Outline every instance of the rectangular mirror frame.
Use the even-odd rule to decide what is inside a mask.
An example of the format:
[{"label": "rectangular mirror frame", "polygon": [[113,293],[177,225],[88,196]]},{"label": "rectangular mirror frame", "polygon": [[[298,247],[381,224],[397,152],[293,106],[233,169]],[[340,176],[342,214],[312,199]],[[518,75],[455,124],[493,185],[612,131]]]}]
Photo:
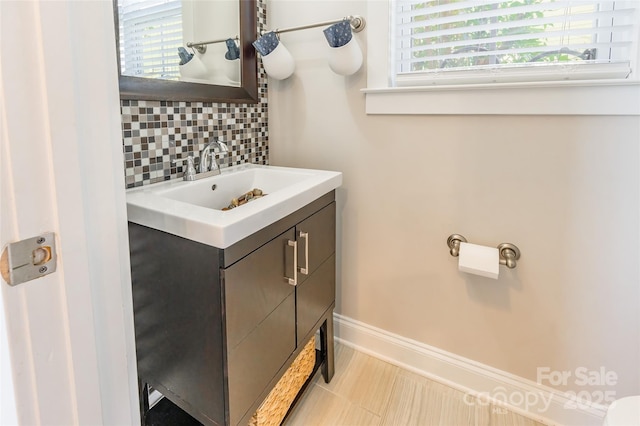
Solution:
[{"label": "rectangular mirror frame", "polygon": [[257,37],[257,9],[256,0],[239,0],[241,65],[241,87],[163,80],[128,76],[121,75],[119,43],[119,29],[117,0],[114,0],[114,13],[116,36],[116,53],[117,57],[120,93],[120,99],[144,100],[239,103],[258,103],[257,62],[256,53],[252,43]]}]

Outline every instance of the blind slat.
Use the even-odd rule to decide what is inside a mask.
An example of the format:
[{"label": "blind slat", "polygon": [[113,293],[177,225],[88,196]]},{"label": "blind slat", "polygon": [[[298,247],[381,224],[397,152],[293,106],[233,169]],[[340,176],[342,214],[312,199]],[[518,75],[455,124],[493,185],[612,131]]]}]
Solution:
[{"label": "blind slat", "polygon": [[[480,8],[493,9],[497,9],[503,4],[509,3],[506,1],[500,1],[478,0],[465,1],[461,0],[453,1],[444,1],[440,0],[422,1],[402,0],[396,2],[396,6],[397,16],[401,18],[412,18],[418,16],[438,14],[450,12],[456,12]],[[510,5],[509,10],[517,12],[521,12],[551,10],[569,7],[576,4],[575,0],[560,0],[552,2],[531,2],[527,5],[521,4]]]},{"label": "blind slat", "polygon": [[[429,61],[436,61],[453,60],[470,58],[495,56],[516,55],[526,53],[531,53],[540,54],[561,51],[565,46],[559,45],[554,46],[548,46],[543,50],[537,47],[531,48],[523,48],[503,50],[469,51],[454,54],[438,55],[431,56],[424,58],[414,58],[398,59],[398,63],[415,63]],[[595,46],[596,50],[600,45],[600,48],[621,47],[627,46],[627,44],[619,43],[608,43],[603,45],[593,44],[580,44],[574,45],[575,51],[579,51],[589,49]],[[601,62],[607,62],[610,60],[601,60]],[[570,50],[565,48],[565,51]]]},{"label": "blind slat", "polygon": [[446,71],[436,70],[420,73],[414,73],[402,74],[398,76],[398,86],[409,86],[424,85],[427,80],[432,85],[447,84],[468,84],[483,83],[535,81],[574,80],[591,80],[607,78],[625,78],[628,74],[628,67],[626,63],[615,63],[611,64],[594,64],[579,66],[572,64],[553,64],[542,66],[533,66],[511,65],[501,69],[485,68],[467,69],[463,68]]},{"label": "blind slat", "polygon": [[182,38],[181,33],[172,33],[164,34],[158,34],[146,36],[133,37],[125,39],[124,44],[127,48],[133,48],[136,46],[140,46],[144,47],[149,46],[155,44],[166,43],[170,43],[173,45],[166,48],[174,48],[171,46],[175,45],[179,46],[182,45]]},{"label": "blind slat", "polygon": [[[599,15],[620,16],[633,12],[634,8],[622,8],[614,9],[600,8],[592,1],[585,1],[579,2],[575,1],[543,2],[522,6],[498,7],[502,4],[511,3],[506,1],[494,3],[478,2],[466,7],[459,7],[468,3],[451,3],[460,6],[447,8],[446,12],[456,12],[443,16],[438,7],[413,9],[410,13],[398,12],[397,18],[400,22],[407,18],[414,18],[428,19],[433,22],[442,23],[502,17],[506,15],[522,15],[535,12],[541,12],[545,15],[552,15],[556,13],[571,15],[595,16]],[[409,22],[415,22],[415,19],[409,19]],[[487,10],[475,10],[479,8]]]},{"label": "blind slat", "polygon": [[[587,17],[580,15],[575,15],[567,17],[561,16],[556,16],[513,21],[490,23],[480,25],[466,26],[462,25],[456,27],[439,30],[433,30],[417,33],[412,31],[425,25],[420,22],[399,27],[399,31],[398,40],[402,40],[411,39],[416,40],[447,35],[496,30],[511,30],[533,28],[531,29],[539,28],[553,24],[562,24],[563,31],[570,33],[574,30],[575,26],[581,25],[596,30],[602,27],[602,25],[595,25],[595,21],[598,20],[608,26],[613,32],[627,30],[631,26],[623,24],[612,26],[610,21],[615,18],[628,18],[627,21],[631,21],[634,13],[627,11],[624,13],[614,14],[609,12],[600,14],[595,17],[591,16]],[[430,26],[436,26],[435,21],[429,21]]]},{"label": "blind slat", "polygon": [[410,73],[424,75],[433,69],[444,76],[457,68],[471,69],[490,66],[494,70],[511,69],[514,63],[519,63],[518,67],[529,66],[538,73],[545,66],[552,66],[563,61],[570,61],[572,67],[597,64],[605,68],[613,63],[617,64],[615,75],[621,75],[620,64],[627,64],[629,74],[631,62],[637,49],[638,17],[639,2],[605,0],[601,1],[522,0],[518,1],[439,0],[421,1],[397,0],[394,17],[395,27],[394,45],[395,76],[405,80]]},{"label": "blind slat", "polygon": [[[501,44],[509,42],[517,42],[534,41],[538,39],[535,34],[516,34],[518,35],[501,36],[485,39],[462,40],[451,42],[438,43],[437,45],[430,44],[420,45],[416,45],[406,50],[414,54],[421,52],[435,51],[439,49],[450,48],[464,47],[475,46],[482,46],[494,44]],[[611,32],[606,27],[594,31],[590,29],[584,30],[577,30],[573,31],[568,35],[560,31],[556,31],[545,34],[551,38],[571,37],[586,35],[603,39],[606,36],[610,36]],[[614,46],[609,42],[605,43],[589,43],[589,47],[601,47]],[[624,42],[624,47],[630,47],[631,41]],[[576,43],[570,43],[575,48]],[[626,26],[630,30],[634,27]],[[549,49],[548,45],[544,47]],[[562,44],[560,47],[566,46]]]},{"label": "blind slat", "polygon": [[141,17],[158,15],[163,16],[181,14],[181,3],[178,1],[166,1],[162,2],[152,1],[137,1],[133,2],[123,1],[120,4],[121,14],[128,19],[136,19]]}]

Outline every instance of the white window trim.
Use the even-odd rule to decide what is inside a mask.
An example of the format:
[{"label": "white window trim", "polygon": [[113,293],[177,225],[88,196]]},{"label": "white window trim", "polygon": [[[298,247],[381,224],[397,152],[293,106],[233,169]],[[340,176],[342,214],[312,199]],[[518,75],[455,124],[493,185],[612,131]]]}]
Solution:
[{"label": "white window trim", "polygon": [[389,59],[391,54],[388,37],[390,26],[389,0],[368,0],[367,63],[367,88],[362,90],[366,97],[366,113],[370,114],[501,115],[640,115],[640,82],[638,70],[634,69],[633,77],[622,80],[541,82],[527,83],[478,84],[447,86],[390,87],[391,63]]}]

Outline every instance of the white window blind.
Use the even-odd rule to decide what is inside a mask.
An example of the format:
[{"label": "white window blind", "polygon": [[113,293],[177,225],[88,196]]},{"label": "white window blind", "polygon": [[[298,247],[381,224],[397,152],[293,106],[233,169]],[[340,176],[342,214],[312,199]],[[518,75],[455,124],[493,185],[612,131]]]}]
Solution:
[{"label": "white window blind", "polygon": [[639,1],[601,1],[521,0],[515,1],[433,0],[429,1],[395,0],[394,8],[395,35],[393,39],[394,85],[399,86],[411,86],[433,84],[523,82],[551,80],[589,80],[607,78],[625,78],[629,76],[638,51]]},{"label": "white window blind", "polygon": [[178,49],[182,44],[182,9],[181,0],[119,0],[118,7],[119,16],[121,73],[130,76],[156,78],[175,80],[179,79],[179,62]]}]

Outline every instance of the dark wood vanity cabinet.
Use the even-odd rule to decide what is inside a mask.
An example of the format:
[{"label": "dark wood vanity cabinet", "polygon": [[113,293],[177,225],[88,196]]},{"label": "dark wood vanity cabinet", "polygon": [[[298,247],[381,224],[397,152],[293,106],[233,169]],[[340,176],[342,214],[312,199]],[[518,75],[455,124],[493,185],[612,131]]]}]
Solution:
[{"label": "dark wood vanity cabinet", "polygon": [[142,397],[141,410],[145,414],[144,387],[149,384],[204,425],[246,425],[260,404],[309,340],[320,330],[322,371],[327,383],[333,375],[333,309],[335,305],[335,195],[332,191],[288,216],[227,248],[219,249],[129,222],[138,370]]}]

